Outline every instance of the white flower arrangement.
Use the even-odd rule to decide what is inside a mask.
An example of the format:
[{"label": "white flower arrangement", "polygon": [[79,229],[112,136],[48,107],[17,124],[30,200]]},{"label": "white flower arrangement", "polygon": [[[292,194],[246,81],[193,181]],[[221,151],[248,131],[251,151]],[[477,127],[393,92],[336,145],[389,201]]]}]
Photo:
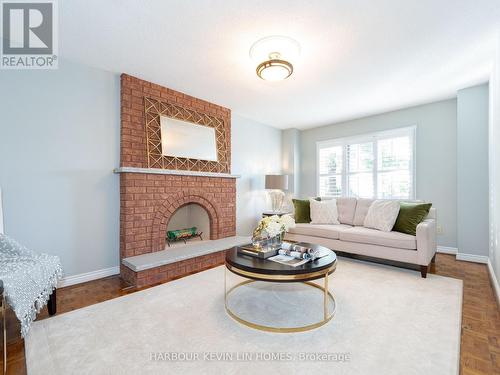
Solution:
[{"label": "white flower arrangement", "polygon": [[256,229],[254,230],[253,235],[255,237],[261,237],[265,235],[270,237],[274,237],[279,235],[284,232],[288,232],[289,229],[295,227],[295,221],[292,216],[288,215],[282,215],[281,217],[277,215],[273,215],[264,218],[260,220]]}]

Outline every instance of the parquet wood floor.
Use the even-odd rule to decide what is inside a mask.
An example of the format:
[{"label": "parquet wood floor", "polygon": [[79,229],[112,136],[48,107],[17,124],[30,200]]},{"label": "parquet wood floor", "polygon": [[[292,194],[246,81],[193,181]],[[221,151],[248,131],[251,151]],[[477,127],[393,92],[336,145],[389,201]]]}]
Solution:
[{"label": "parquet wood floor", "polygon": [[[436,262],[431,268],[430,273],[462,279],[464,284],[462,328],[461,351],[460,355],[461,375],[483,375],[500,374],[500,313],[490,281],[486,265],[467,262],[457,261],[453,255],[438,254]],[[58,313],[63,313],[138,291],[134,288],[129,288],[117,275],[102,279],[64,288],[58,289],[57,301]],[[24,343],[19,334],[20,327],[13,313],[10,309],[7,315],[8,339],[8,375],[15,375],[26,374]],[[40,314],[38,319],[48,318],[48,314],[45,308]],[[417,271],[414,277],[420,277]]]}]

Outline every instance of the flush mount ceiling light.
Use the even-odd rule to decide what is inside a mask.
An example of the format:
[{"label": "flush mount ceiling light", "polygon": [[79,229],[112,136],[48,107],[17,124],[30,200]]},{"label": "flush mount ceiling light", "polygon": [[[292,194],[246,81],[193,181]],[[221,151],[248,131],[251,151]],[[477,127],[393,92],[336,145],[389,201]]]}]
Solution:
[{"label": "flush mount ceiling light", "polygon": [[262,79],[272,81],[277,81],[287,79],[293,72],[293,66],[291,62],[299,56],[300,52],[300,46],[296,40],[283,36],[271,36],[261,39],[253,44],[250,50],[250,56],[254,61],[258,63],[256,70],[257,75]]}]

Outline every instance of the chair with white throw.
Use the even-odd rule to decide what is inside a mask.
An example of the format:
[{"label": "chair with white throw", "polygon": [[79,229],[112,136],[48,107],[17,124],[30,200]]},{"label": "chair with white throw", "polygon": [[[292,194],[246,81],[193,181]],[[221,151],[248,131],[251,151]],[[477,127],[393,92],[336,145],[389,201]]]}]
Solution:
[{"label": "chair with white throw", "polygon": [[[44,306],[48,304],[49,315],[54,315],[56,311],[56,285],[63,275],[59,257],[41,253],[37,253],[28,249],[3,233],[3,226],[0,218],[0,279],[1,305],[3,327],[3,372],[6,373],[7,359],[5,315],[7,306],[11,307],[21,324],[21,337],[26,337],[32,322],[36,319],[36,316]],[[2,212],[0,199],[0,217]]]}]

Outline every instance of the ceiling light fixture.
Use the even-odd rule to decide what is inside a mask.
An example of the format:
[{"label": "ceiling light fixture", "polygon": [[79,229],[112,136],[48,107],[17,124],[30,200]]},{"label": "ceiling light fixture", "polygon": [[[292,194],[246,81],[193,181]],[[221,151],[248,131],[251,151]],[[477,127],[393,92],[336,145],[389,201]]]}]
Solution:
[{"label": "ceiling light fixture", "polygon": [[279,81],[288,78],[293,72],[293,66],[290,62],[300,54],[300,45],[293,39],[283,36],[272,36],[261,39],[253,44],[250,50],[250,57],[254,60],[259,63],[256,69],[257,74],[262,80]]},{"label": "ceiling light fixture", "polygon": [[261,79],[273,81],[277,81],[285,79],[289,77],[293,72],[293,65],[287,61],[280,59],[280,53],[274,53],[269,56],[270,59],[259,64],[256,69],[256,73]]}]

